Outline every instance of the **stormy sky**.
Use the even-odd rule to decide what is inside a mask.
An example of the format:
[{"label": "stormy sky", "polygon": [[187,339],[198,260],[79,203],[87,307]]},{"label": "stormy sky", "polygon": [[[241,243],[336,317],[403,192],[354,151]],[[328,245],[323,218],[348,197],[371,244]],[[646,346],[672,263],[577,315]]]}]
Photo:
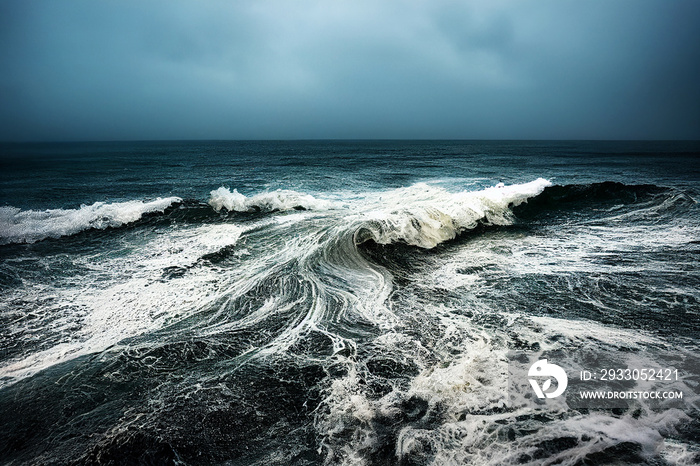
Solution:
[{"label": "stormy sky", "polygon": [[56,1],[4,0],[0,3],[0,141],[190,139],[432,138],[467,139],[700,139],[700,2],[696,0],[525,0],[520,1],[360,0],[113,1],[77,0]]}]

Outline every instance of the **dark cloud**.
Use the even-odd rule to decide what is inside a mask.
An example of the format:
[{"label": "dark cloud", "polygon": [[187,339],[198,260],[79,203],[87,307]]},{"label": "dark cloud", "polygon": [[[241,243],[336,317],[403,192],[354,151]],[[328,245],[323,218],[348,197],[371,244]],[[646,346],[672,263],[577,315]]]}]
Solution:
[{"label": "dark cloud", "polygon": [[181,1],[64,1],[5,0],[0,7],[0,140],[272,138],[700,138],[700,33],[700,3],[693,0],[537,1],[429,1],[381,2],[367,0],[292,2],[280,0],[187,2]]}]

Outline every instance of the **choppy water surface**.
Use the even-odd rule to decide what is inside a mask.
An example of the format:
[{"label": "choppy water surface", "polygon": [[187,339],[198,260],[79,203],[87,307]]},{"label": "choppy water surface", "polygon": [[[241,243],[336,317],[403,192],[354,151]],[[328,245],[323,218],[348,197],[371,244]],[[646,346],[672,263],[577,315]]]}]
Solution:
[{"label": "choppy water surface", "polygon": [[0,187],[0,459],[7,464],[609,464],[688,465],[700,463],[697,380],[685,379],[683,405],[635,402],[627,409],[539,409],[508,403],[507,351],[517,349],[575,355],[582,351],[699,366],[700,294],[700,160],[698,143],[654,143],[386,142],[247,142],[25,145],[2,146]]}]

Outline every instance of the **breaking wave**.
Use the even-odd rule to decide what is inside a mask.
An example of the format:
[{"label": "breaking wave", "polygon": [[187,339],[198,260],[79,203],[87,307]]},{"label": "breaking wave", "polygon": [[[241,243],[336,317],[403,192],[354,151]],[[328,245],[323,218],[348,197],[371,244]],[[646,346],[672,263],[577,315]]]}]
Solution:
[{"label": "breaking wave", "polygon": [[357,230],[356,240],[359,244],[370,239],[380,244],[387,244],[400,242],[429,249],[454,238],[464,231],[473,229],[480,224],[507,225],[513,222],[512,208],[519,205],[540,194],[552,184],[547,180],[540,178],[529,183],[506,186],[502,184],[479,191],[465,191],[457,193],[451,193],[442,188],[434,187],[422,183],[383,194],[379,199],[379,208],[368,213],[362,227]]},{"label": "breaking wave", "polygon": [[[86,230],[120,227],[139,221],[147,214],[167,214],[170,220],[191,222],[214,221],[222,211],[241,213],[283,213],[295,210],[321,212],[337,210],[349,221],[345,226],[354,232],[356,244],[360,244],[370,240],[380,244],[402,243],[428,249],[436,246],[480,225],[511,225],[518,219],[526,220],[545,212],[578,209],[591,205],[601,209],[624,205],[636,205],[635,211],[648,215],[685,207],[697,202],[688,194],[653,185],[625,185],[616,181],[582,185],[553,185],[550,181],[540,178],[528,183],[496,186],[476,191],[451,192],[441,187],[422,183],[389,191],[363,193],[343,202],[327,200],[291,190],[279,190],[247,196],[224,187],[211,191],[207,204],[193,200],[183,200],[178,197],[159,198],[151,201],[136,200],[113,203],[98,202],[75,209],[24,210],[10,206],[0,207],[0,245],[15,243],[32,243],[46,239],[73,235]],[[181,209],[167,210],[178,204]]]},{"label": "breaking wave", "polygon": [[217,212],[227,208],[228,211],[245,212],[254,212],[258,211],[269,212],[295,210],[326,210],[333,206],[332,202],[318,199],[308,194],[304,194],[289,190],[278,190],[271,192],[260,193],[251,197],[247,197],[236,190],[231,191],[227,188],[221,187],[210,192],[210,198],[208,202]]},{"label": "breaking wave", "polygon": [[161,198],[151,201],[140,201],[136,200],[117,203],[97,202],[91,205],[83,205],[78,209],[48,209],[43,211],[31,210],[23,210],[10,206],[0,207],[0,244],[21,243],[32,243],[45,239],[72,235],[88,229],[104,229],[112,227],[117,227],[137,221],[146,213],[163,212],[172,205],[183,201],[177,197]]}]

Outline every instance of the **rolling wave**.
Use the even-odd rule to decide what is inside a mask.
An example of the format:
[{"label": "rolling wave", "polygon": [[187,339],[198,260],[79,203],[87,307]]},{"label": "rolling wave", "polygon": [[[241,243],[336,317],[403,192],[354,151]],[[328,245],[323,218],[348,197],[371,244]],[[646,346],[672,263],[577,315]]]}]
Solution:
[{"label": "rolling wave", "polygon": [[141,219],[146,213],[163,212],[172,205],[183,201],[177,196],[149,201],[140,201],[136,200],[117,203],[97,202],[91,205],[84,205],[77,209],[48,209],[43,211],[29,210],[23,210],[13,207],[0,207],[0,244],[19,243],[32,243],[45,239],[72,235],[88,229],[103,229],[125,225]]},{"label": "rolling wave", "polygon": [[552,183],[541,178],[529,183],[506,186],[500,185],[482,190],[451,193],[444,189],[422,184],[393,191],[382,196],[379,208],[368,212],[357,232],[356,239],[358,243],[371,240],[381,244],[400,242],[429,249],[481,224],[507,225],[513,222],[511,209],[542,193]]},{"label": "rolling wave", "polygon": [[210,198],[208,202],[217,212],[223,209],[239,212],[270,212],[294,210],[326,210],[332,207],[333,203],[329,201],[318,199],[308,194],[304,194],[289,190],[278,190],[271,192],[260,193],[251,197],[247,197],[236,190],[231,191],[227,188],[221,187],[210,192]]},{"label": "rolling wave", "polygon": [[515,207],[514,212],[520,218],[527,219],[545,212],[580,210],[594,211],[604,209],[608,210],[622,207],[626,207],[632,210],[641,210],[654,209],[661,213],[685,208],[697,203],[689,194],[674,189],[653,185],[628,185],[617,182],[607,181],[599,183],[562,185],[549,186],[541,194],[531,199],[528,203]]},{"label": "rolling wave", "polygon": [[600,209],[617,205],[637,206],[636,210],[654,209],[658,212],[684,208],[697,202],[688,194],[653,185],[626,185],[615,181],[582,185],[555,185],[541,178],[528,183],[498,186],[476,191],[451,192],[443,188],[421,183],[391,191],[363,193],[343,202],[327,200],[290,190],[276,190],[247,197],[237,191],[222,187],[212,191],[207,203],[173,197],[112,203],[98,202],[75,209],[23,210],[10,206],[0,207],[0,245],[15,243],[32,243],[46,239],[73,235],[86,230],[114,228],[135,224],[151,215],[165,214],[169,220],[194,222],[217,221],[220,213],[259,214],[283,213],[295,210],[321,212],[336,210],[353,221],[356,243],[372,240],[382,245],[399,242],[430,249],[480,225],[510,225],[517,219],[527,220],[542,213],[585,208],[591,206]]}]

